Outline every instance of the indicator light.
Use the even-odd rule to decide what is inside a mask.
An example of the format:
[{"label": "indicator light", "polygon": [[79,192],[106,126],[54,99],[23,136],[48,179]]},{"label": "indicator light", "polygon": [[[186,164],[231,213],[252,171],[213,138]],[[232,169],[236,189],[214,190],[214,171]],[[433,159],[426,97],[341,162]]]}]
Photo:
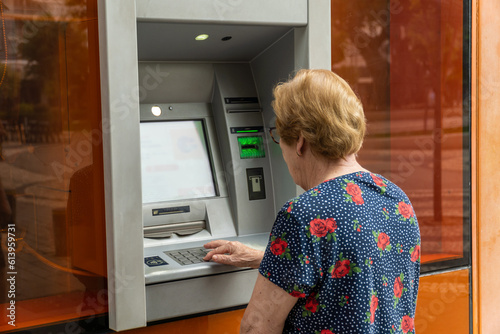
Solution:
[{"label": "indicator light", "polygon": [[256,133],[260,131],[258,130],[240,130],[236,131],[236,133]]},{"label": "indicator light", "polygon": [[195,40],[200,41],[206,40],[209,36],[208,34],[201,34],[197,36],[196,35]]},{"label": "indicator light", "polygon": [[151,109],[152,114],[157,117],[161,115],[162,111],[160,107],[158,106],[153,106]]}]

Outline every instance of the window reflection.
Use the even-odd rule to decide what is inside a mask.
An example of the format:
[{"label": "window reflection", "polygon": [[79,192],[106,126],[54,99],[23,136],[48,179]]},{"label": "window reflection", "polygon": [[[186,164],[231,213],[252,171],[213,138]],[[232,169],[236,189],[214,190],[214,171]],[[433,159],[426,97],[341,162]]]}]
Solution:
[{"label": "window reflection", "polygon": [[[15,225],[16,243],[16,285],[15,298],[10,298],[4,290],[0,294],[0,303],[16,302],[16,328],[72,319],[79,321],[78,326],[89,329],[96,325],[95,316],[107,312],[106,272],[102,156],[102,146],[100,132],[100,93],[98,69],[97,18],[96,1],[74,0],[52,1],[22,0],[2,0],[4,28],[1,32],[6,41],[0,49],[5,76],[0,89],[0,139],[1,143],[0,180],[4,190],[0,194],[0,213],[2,229],[9,223]],[[6,231],[2,235],[2,283],[6,278]],[[2,319],[8,319],[2,314],[0,331],[13,329]]]},{"label": "window reflection", "polygon": [[383,174],[399,185],[409,196],[419,219],[422,238],[422,263],[429,263],[446,260],[461,259],[462,263],[468,261],[464,256],[464,227],[468,226],[468,178],[468,110],[464,109],[463,96],[463,4],[455,1],[418,1],[407,2],[395,0],[353,1],[332,0],[332,69],[348,80],[363,101],[368,122],[368,135],[359,157],[362,164],[370,170]]}]

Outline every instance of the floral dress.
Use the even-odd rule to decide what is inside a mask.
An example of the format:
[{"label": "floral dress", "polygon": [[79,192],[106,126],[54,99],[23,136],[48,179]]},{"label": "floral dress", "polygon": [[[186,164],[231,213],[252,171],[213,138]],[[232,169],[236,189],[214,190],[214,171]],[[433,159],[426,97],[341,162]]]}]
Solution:
[{"label": "floral dress", "polygon": [[417,220],[410,201],[403,191],[393,183],[379,175],[365,172],[357,172],[326,181],[285,204],[277,215],[263,260],[259,269],[260,274],[299,300],[288,315],[283,333],[317,333],[321,334],[368,333],[415,333],[414,321],[420,270],[420,234]]}]

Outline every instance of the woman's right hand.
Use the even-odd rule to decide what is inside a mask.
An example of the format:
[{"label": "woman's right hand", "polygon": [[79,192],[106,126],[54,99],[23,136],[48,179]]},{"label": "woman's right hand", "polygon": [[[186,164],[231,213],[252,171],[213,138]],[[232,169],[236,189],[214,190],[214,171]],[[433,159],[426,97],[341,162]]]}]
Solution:
[{"label": "woman's right hand", "polygon": [[236,241],[216,240],[203,245],[207,249],[213,249],[202,259],[205,261],[211,261],[223,264],[232,265],[238,267],[250,267],[255,269],[259,267],[265,252],[254,249]]}]

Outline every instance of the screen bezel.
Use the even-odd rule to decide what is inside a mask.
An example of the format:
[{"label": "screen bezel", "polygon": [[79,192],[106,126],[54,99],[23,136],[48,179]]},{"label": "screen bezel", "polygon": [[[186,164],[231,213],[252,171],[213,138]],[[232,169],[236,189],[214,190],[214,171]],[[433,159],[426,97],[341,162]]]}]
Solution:
[{"label": "screen bezel", "polygon": [[[202,120],[206,142],[214,180],[215,189],[217,196],[182,200],[177,200],[142,204],[142,214],[144,227],[200,220],[206,220],[208,211],[224,211],[228,197],[228,192],[217,133],[210,104],[206,103],[165,103],[161,104],[140,104],[140,122],[182,121],[189,120]],[[191,207],[189,212],[168,215],[152,216],[153,209],[164,208],[173,208],[187,206]],[[161,116],[154,116],[151,111],[152,106],[159,106],[162,110]]]}]

